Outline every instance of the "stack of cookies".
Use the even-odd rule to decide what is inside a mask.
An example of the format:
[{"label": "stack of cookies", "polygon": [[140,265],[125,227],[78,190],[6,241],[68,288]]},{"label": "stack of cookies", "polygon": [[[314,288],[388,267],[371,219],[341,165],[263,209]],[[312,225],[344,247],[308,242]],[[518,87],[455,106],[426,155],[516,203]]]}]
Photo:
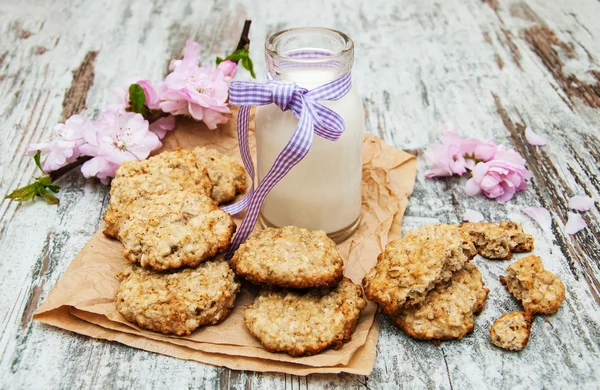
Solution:
[{"label": "stack of cookies", "polygon": [[474,315],[479,313],[483,308],[489,291],[484,285],[481,275],[477,267],[469,262],[478,252],[471,241],[465,237],[457,226],[444,224],[426,226],[409,232],[400,239],[389,243],[378,259],[377,265],[367,273],[363,280],[366,294],[369,299],[375,301],[392,320],[394,324],[413,337],[423,340],[437,340],[460,339],[474,328]]},{"label": "stack of cookies", "polygon": [[249,305],[244,314],[245,323],[250,332],[271,352],[285,352],[292,356],[310,356],[329,348],[337,349],[350,340],[361,312],[366,306],[361,287],[343,276],[343,261],[334,242],[322,231],[311,231],[293,226],[281,228],[267,228],[251,236],[239,248],[229,264],[236,274],[262,287],[253,304]]},{"label": "stack of cookies", "polygon": [[181,150],[162,153],[143,161],[127,161],[121,165],[112,183],[110,204],[104,216],[106,227],[103,234],[120,240],[124,247],[124,258],[135,264],[124,269],[119,275],[121,280],[116,299],[117,310],[128,320],[144,328],[168,334],[188,335],[199,326],[217,323],[227,316],[234,304],[240,286],[226,261],[218,255],[228,249],[236,226],[231,217],[219,208],[219,204],[233,200],[237,194],[245,190],[246,180],[244,169],[232,159],[209,149],[197,148],[193,151]]}]

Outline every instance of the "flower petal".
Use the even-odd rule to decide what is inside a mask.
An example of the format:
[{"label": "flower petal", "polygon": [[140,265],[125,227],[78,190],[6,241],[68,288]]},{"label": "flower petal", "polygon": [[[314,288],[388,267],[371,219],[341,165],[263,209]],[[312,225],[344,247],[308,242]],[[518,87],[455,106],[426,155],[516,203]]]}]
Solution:
[{"label": "flower petal", "polygon": [[426,171],[425,172],[425,177],[429,179],[435,177],[447,177],[452,176],[452,173],[447,171],[444,167],[437,167],[435,166],[430,169]]},{"label": "flower petal", "polygon": [[204,114],[204,108],[201,106],[197,104],[190,102],[188,104],[188,110],[190,114],[194,119],[199,121],[203,120]]},{"label": "flower petal", "polygon": [[222,124],[227,123],[228,119],[227,117],[223,115],[219,112],[209,109],[204,109],[203,114],[203,120],[209,129],[213,130],[216,129],[218,124]]},{"label": "flower petal", "polygon": [[483,214],[477,211],[470,209],[467,208],[464,213],[462,218],[464,221],[473,222],[480,222],[484,220],[484,218]]},{"label": "flower petal", "polygon": [[568,220],[565,226],[565,232],[572,235],[587,227],[587,224],[579,214],[568,212]]},{"label": "flower petal", "polygon": [[548,230],[551,228],[552,219],[550,214],[548,210],[542,207],[536,207],[533,206],[525,208],[521,211],[536,221],[543,229]]},{"label": "flower petal", "polygon": [[465,193],[469,196],[473,196],[478,194],[481,192],[481,188],[477,182],[472,178],[467,181],[467,182],[465,186]]},{"label": "flower petal", "polygon": [[573,196],[569,201],[569,208],[574,209],[580,211],[586,211],[590,209],[594,204],[594,199],[588,196],[584,196],[576,195],[578,196]]},{"label": "flower petal", "polygon": [[542,137],[536,133],[528,126],[525,131],[525,136],[529,144],[536,146],[541,146],[546,145],[547,141]]},{"label": "flower petal", "polygon": [[183,58],[181,63],[177,64],[186,67],[194,67],[198,65],[200,60],[200,44],[194,41],[188,40],[186,43],[186,47],[185,54]]},{"label": "flower petal", "polygon": [[171,115],[164,117],[160,118],[149,125],[149,130],[155,133],[161,140],[165,136],[167,131],[172,131],[175,127],[175,117]]},{"label": "flower petal", "polygon": [[99,178],[103,184],[108,184],[108,177],[114,177],[116,171],[119,166],[118,164],[114,164],[109,161],[105,158],[101,156],[93,158],[82,165],[81,170],[82,174],[87,178],[93,177],[95,176]]}]

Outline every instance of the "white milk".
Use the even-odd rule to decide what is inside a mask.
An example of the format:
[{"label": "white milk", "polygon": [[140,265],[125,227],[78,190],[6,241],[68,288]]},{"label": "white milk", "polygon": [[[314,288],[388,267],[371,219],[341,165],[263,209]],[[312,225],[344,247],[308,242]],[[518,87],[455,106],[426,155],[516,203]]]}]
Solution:
[{"label": "white milk", "polygon": [[[271,190],[262,206],[261,217],[263,224],[280,227],[290,225],[294,225],[313,230],[320,229],[329,234],[339,232],[357,224],[360,216],[362,171],[362,151],[364,127],[364,107],[354,85],[349,93],[337,101],[325,101],[321,103],[337,112],[345,121],[346,129],[338,141],[329,141],[315,134],[311,149],[302,161],[298,164]],[[296,128],[298,120],[290,111],[282,112],[275,104],[257,107],[256,122],[256,134],[258,153],[258,174],[259,182],[264,177]],[[291,81],[309,90],[340,77],[335,69],[319,68],[295,68],[286,71],[280,78],[284,81]]]}]

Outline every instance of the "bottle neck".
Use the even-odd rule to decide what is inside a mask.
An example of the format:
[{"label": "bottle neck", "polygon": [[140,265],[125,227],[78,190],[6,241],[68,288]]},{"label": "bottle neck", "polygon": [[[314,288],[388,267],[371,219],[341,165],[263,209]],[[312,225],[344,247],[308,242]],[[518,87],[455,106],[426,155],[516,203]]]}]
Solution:
[{"label": "bottle neck", "polygon": [[351,71],[354,60],[354,50],[351,44],[345,51],[341,53],[322,48],[307,48],[301,47],[283,52],[278,50],[266,52],[267,70],[272,78],[275,80],[292,82],[304,88],[311,89],[330,82]]},{"label": "bottle neck", "polygon": [[310,90],[330,82],[342,76],[343,72],[342,70],[333,68],[313,67],[303,67],[298,67],[285,69],[274,76],[271,72],[273,79],[286,82],[293,82],[299,86]]}]

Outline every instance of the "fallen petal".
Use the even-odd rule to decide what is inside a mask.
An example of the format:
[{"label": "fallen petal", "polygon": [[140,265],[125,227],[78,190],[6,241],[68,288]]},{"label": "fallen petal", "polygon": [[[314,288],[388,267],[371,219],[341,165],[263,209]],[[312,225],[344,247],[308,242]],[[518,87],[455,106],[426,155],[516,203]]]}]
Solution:
[{"label": "fallen petal", "polygon": [[568,220],[565,226],[565,231],[569,234],[575,234],[581,230],[587,227],[587,224],[579,214],[568,212]]},{"label": "fallen petal", "polygon": [[462,219],[465,221],[472,222],[480,222],[484,220],[484,218],[483,214],[477,211],[470,209],[466,209]]},{"label": "fallen petal", "polygon": [[586,211],[590,209],[594,204],[594,200],[590,197],[588,196],[584,196],[576,195],[578,196],[573,196],[569,201],[569,208],[574,209],[580,211]]},{"label": "fallen petal", "polygon": [[529,127],[527,127],[525,131],[525,136],[529,144],[536,146],[542,146],[546,144],[547,143],[545,139],[536,133]]},{"label": "fallen petal", "polygon": [[521,210],[523,212],[534,220],[544,229],[549,230],[551,227],[552,219],[550,214],[548,210],[542,207],[531,207],[527,207]]}]

